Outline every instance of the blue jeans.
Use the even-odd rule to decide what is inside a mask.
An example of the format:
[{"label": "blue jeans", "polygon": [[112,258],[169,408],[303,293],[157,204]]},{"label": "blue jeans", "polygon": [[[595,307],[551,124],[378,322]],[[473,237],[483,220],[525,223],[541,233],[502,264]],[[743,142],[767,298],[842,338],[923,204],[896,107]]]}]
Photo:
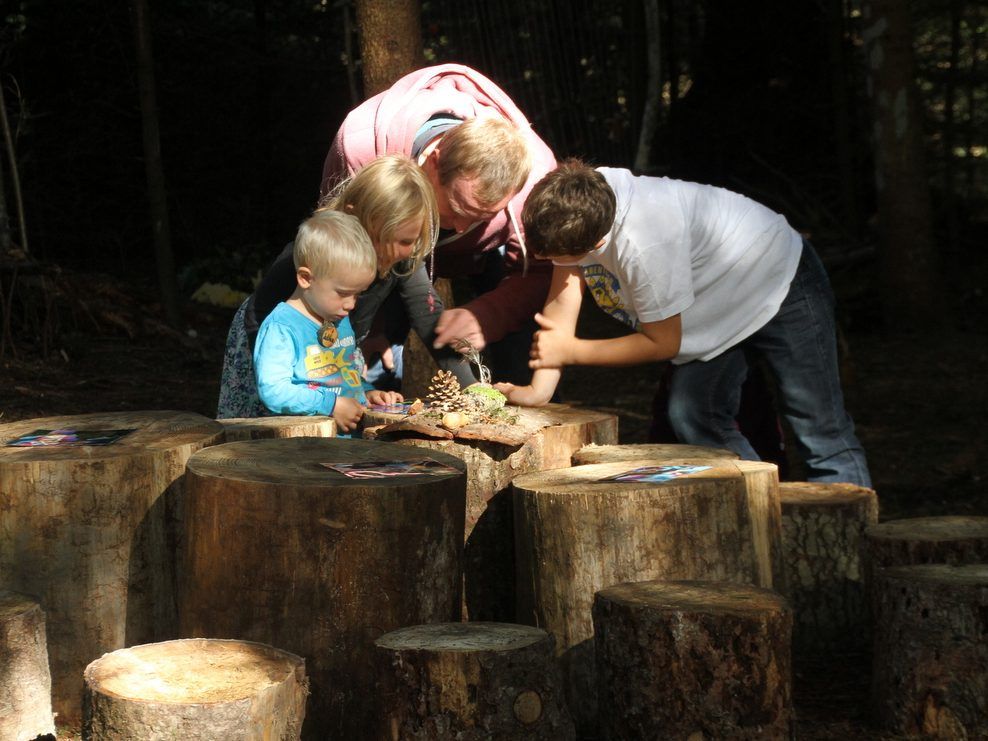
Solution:
[{"label": "blue jeans", "polygon": [[739,454],[742,459],[757,460],[758,456],[735,423],[740,403],[740,389],[748,373],[747,352],[762,355],[776,380],[780,396],[781,412],[789,422],[796,439],[796,446],[807,467],[809,481],[850,483],[868,487],[872,486],[865,455],[845,407],[839,376],[833,294],[823,265],[809,243],[804,241],[802,256],[788,294],[776,315],[753,335],[710,361],[694,361],[676,367],[672,377],[669,407],[670,423],[681,443],[725,447]]}]

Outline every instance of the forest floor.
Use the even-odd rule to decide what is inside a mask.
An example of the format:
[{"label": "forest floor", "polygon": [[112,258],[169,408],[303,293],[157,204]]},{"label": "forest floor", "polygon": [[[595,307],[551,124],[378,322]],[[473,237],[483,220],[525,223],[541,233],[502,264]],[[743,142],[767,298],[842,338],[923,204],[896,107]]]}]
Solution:
[{"label": "forest floor", "polygon": [[[988,408],[988,327],[984,286],[985,270],[956,278],[941,330],[930,335],[888,334],[873,327],[855,274],[834,280],[839,298],[851,308],[842,315],[846,343],[845,384],[848,405],[868,455],[883,519],[928,515],[988,515],[988,437],[983,416]],[[197,305],[186,306],[184,332],[169,331],[160,320],[161,312],[143,293],[102,276],[61,276],[45,321],[32,318],[34,334],[47,327],[50,338],[47,359],[22,335],[14,334],[14,351],[8,343],[0,361],[0,423],[43,416],[119,410],[174,409],[214,415],[225,336],[233,310]],[[796,662],[794,684],[798,739],[889,739],[868,726],[869,661],[861,654]],[[622,443],[646,442],[650,403],[658,368],[632,369],[572,369],[566,372],[562,389],[565,401],[612,411],[619,416]],[[587,333],[610,333],[609,321],[594,309],[580,319]],[[31,317],[45,317],[42,306],[21,297]]]}]

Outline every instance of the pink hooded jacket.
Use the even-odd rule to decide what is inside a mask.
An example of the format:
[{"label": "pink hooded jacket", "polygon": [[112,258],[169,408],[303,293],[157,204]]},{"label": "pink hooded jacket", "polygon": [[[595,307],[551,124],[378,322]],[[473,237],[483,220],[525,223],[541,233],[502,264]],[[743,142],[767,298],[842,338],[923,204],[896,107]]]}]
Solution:
[{"label": "pink hooded jacket", "polygon": [[505,245],[507,274],[497,287],[463,306],[474,314],[483,329],[487,342],[494,342],[525,324],[544,305],[551,276],[551,264],[547,261],[528,258],[527,272],[521,230],[521,209],[533,185],[556,166],[555,158],[546,144],[536,135],[525,117],[504,91],[483,75],[463,65],[445,64],[415,71],[398,80],[391,88],[369,99],[349,113],[336,135],[324,165],[322,189],[323,193],[379,156],[392,153],[410,155],[416,131],[435,113],[449,113],[466,120],[486,112],[494,112],[515,123],[527,140],[532,156],[532,170],[524,187],[496,217],[461,234],[441,240],[436,252],[436,272],[439,277],[452,277],[477,273],[481,269],[480,254]]}]

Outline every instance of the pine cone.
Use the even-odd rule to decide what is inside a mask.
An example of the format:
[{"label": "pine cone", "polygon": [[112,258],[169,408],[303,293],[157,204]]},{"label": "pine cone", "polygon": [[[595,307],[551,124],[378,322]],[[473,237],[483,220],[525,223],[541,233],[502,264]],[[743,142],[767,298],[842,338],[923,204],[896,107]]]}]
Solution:
[{"label": "pine cone", "polygon": [[460,409],[460,402],[461,386],[452,372],[440,370],[431,380],[426,398],[429,403],[430,407],[445,411],[452,411]]}]

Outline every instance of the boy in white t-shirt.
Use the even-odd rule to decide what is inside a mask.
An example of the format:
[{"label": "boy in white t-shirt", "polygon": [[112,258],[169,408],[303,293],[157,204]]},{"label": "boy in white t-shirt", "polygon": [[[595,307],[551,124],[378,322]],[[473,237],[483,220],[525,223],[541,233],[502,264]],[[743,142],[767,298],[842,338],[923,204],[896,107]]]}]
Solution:
[{"label": "boy in white t-shirt", "polygon": [[[845,408],[838,373],[833,295],[823,266],[809,244],[777,213],[743,196],[721,188],[662,178],[638,177],[623,169],[591,167],[572,159],[544,177],[531,192],[522,214],[526,239],[534,255],[553,259],[555,272],[531,351],[530,366],[536,370],[530,386],[499,385],[513,403],[538,406],[550,400],[565,365],[624,366],[669,359],[676,367],[670,390],[669,421],[681,443],[727,447],[747,460],[759,457],[736,425],[741,386],[748,373],[747,353],[762,354],[777,381],[782,411],[792,426],[811,481],[871,484],[865,456]],[[637,331],[625,336],[603,340],[577,339],[575,329],[585,283],[601,309]]]}]

